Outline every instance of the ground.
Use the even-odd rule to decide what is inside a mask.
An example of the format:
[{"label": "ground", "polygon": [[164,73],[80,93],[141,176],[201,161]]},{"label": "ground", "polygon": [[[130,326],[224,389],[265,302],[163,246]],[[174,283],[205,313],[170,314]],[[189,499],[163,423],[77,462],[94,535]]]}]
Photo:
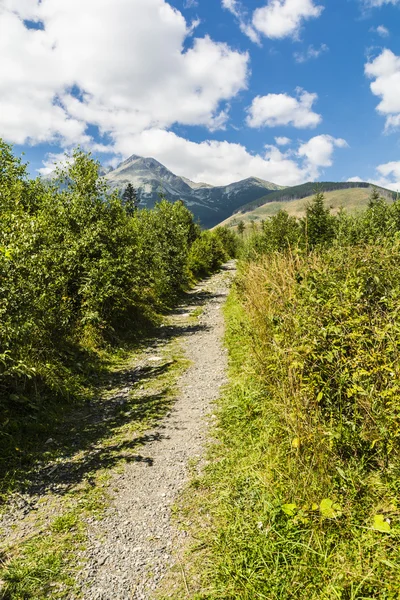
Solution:
[{"label": "ground", "polygon": [[[192,463],[201,463],[208,427],[212,418],[212,406],[226,377],[226,352],[222,345],[223,327],[222,309],[234,271],[234,263],[230,262],[218,273],[197,285],[161,327],[151,344],[119,367],[110,382],[109,389],[73,429],[79,436],[91,434],[90,443],[77,442],[78,450],[42,467],[21,493],[14,494],[0,518],[0,598],[15,600],[21,598],[83,598],[87,600],[152,599],[163,577],[179,559],[180,547],[184,546],[185,532],[179,530],[172,516],[174,503],[188,480]],[[48,439],[49,445],[58,443]]]}]

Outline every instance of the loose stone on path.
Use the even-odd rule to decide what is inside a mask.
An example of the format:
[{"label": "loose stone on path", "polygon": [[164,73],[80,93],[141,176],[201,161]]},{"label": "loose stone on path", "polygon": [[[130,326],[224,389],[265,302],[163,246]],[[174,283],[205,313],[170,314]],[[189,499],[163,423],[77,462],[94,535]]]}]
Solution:
[{"label": "loose stone on path", "polygon": [[[115,474],[110,489],[114,490],[111,505],[102,521],[90,523],[88,548],[86,552],[86,565],[82,577],[82,593],[84,600],[150,600],[168,568],[172,566],[175,548],[180,536],[171,519],[171,508],[188,479],[188,464],[190,459],[199,458],[203,453],[207,430],[207,416],[211,411],[213,401],[218,398],[221,385],[226,381],[227,356],[222,344],[224,325],[222,307],[226,299],[234,271],[234,264],[232,260],[222,271],[196,287],[192,292],[193,306],[178,307],[171,318],[171,322],[177,330],[181,329],[182,348],[191,365],[180,379],[178,398],[166,417],[149,433],[152,440],[141,449],[149,461],[127,463],[123,475]],[[188,327],[191,312],[199,307],[199,298],[204,298],[198,329],[192,332]],[[157,362],[158,358],[153,355],[149,360]]]}]

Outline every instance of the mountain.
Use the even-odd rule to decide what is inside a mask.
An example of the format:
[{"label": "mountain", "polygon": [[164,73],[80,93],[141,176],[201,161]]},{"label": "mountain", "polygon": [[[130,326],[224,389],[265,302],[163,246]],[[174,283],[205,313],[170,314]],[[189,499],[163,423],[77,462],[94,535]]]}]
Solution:
[{"label": "mountain", "polygon": [[[305,197],[291,199],[290,187],[286,190],[289,200],[274,200],[275,192],[264,197],[264,204],[260,206],[256,206],[252,209],[247,205],[220,224],[230,227],[235,227],[239,221],[243,221],[247,225],[253,222],[257,222],[272,216],[282,209],[288,212],[289,215],[299,218],[304,216],[306,204],[312,200],[313,194]],[[333,213],[337,213],[342,206],[349,213],[354,213],[363,210],[367,207],[371,191],[372,185],[362,182],[348,187],[340,187],[340,189],[324,191],[325,204],[330,207]],[[381,195],[389,202],[395,200],[395,194],[389,190],[382,188],[378,188]],[[271,196],[272,200],[268,201]],[[302,186],[295,186],[298,188]]]},{"label": "mountain", "polygon": [[170,201],[183,200],[188,207],[205,228],[212,227],[233,214],[233,212],[243,205],[249,203],[274,191],[283,189],[281,186],[253,177],[224,186],[213,186],[206,183],[196,183],[186,178],[175,175],[155,159],[132,155],[113,170],[105,174],[105,178],[109,183],[111,187],[123,191],[129,182],[137,191],[141,201],[140,206],[150,208],[158,201],[160,192]]}]

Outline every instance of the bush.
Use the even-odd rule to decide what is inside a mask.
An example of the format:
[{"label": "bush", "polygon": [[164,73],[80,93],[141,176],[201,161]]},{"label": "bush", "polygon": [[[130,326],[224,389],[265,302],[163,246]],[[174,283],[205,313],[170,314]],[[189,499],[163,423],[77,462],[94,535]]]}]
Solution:
[{"label": "bush", "polygon": [[200,277],[205,276],[217,269],[228,259],[229,255],[225,249],[220,234],[209,231],[203,231],[198,239],[196,239],[191,247],[188,259],[188,267],[195,277]]},{"label": "bush", "polygon": [[[19,412],[30,411],[55,394],[64,397],[77,394],[81,380],[75,369],[82,371],[81,358],[92,356],[96,349],[137,333],[147,321],[155,322],[160,311],[171,305],[194,277],[217,268],[227,257],[223,242],[233,250],[234,238],[225,231],[201,234],[189,210],[179,201],[173,204],[162,199],[153,210],[132,211],[126,208],[117,193],[111,192],[99,174],[99,165],[88,155],[79,150],[75,151],[53,181],[29,180],[26,167],[13,155],[12,148],[0,140],[0,316],[0,411],[6,419]],[[202,255],[201,264],[195,261],[196,251]]]}]

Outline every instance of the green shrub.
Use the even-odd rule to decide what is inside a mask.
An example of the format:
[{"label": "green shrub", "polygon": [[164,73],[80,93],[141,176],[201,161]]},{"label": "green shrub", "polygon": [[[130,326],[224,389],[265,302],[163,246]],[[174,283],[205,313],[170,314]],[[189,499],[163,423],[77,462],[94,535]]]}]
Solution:
[{"label": "green shrub", "polygon": [[188,267],[195,277],[205,276],[217,269],[228,259],[229,255],[225,248],[221,239],[221,235],[212,231],[203,231],[198,239],[196,239],[191,247],[188,259]]},{"label": "green shrub", "polygon": [[[99,176],[99,165],[89,155],[77,149],[51,182],[29,179],[26,166],[13,155],[12,148],[0,140],[0,418],[3,424],[0,443],[13,447],[16,429],[23,436],[23,426],[15,426],[19,418],[39,419],[37,411],[44,410],[48,403],[65,403],[68,398],[78,398],[86,382],[85,369],[96,364],[99,349],[138,334],[146,323],[156,323],[161,311],[172,305],[194,277],[213,271],[228,257],[222,244],[234,246],[233,236],[222,230],[217,233],[201,232],[189,210],[179,201],[173,204],[162,199],[153,210],[133,211],[126,207],[117,192],[110,191],[104,179]],[[193,257],[204,242],[207,248],[199,268],[191,269]]]}]

